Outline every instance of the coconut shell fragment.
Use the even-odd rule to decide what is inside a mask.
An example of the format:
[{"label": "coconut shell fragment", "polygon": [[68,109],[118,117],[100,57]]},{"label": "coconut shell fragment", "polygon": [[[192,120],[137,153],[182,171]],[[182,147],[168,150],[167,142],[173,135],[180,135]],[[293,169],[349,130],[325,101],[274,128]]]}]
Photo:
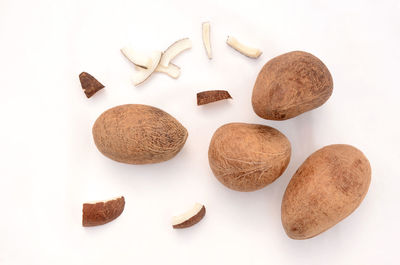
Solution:
[{"label": "coconut shell fragment", "polygon": [[82,72],[79,76],[80,82],[85,94],[87,97],[88,98],[92,97],[94,94],[106,86],[103,85],[96,79],[91,75],[86,72]]},{"label": "coconut shell fragment", "polygon": [[196,203],[193,208],[179,216],[174,217],[172,223],[173,228],[176,229],[188,228],[196,224],[202,220],[205,215],[206,211],[205,206],[201,204],[197,203]]},{"label": "coconut shell fragment", "polygon": [[84,203],[83,206],[82,225],[85,227],[96,226],[105,224],[114,220],[121,215],[124,209],[125,204],[125,200],[123,196],[117,198],[106,201],[102,201],[91,203]]},{"label": "coconut shell fragment", "polygon": [[203,105],[218,101],[226,99],[230,99],[232,98],[228,91],[224,90],[211,90],[209,91],[205,91],[197,93],[197,105]]}]

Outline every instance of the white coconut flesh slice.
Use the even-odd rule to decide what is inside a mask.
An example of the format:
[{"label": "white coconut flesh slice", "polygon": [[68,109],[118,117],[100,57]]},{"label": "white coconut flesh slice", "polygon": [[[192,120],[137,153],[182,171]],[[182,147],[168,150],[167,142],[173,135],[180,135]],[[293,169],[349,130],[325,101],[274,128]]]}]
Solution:
[{"label": "white coconut flesh slice", "polygon": [[207,55],[210,60],[212,59],[211,45],[210,40],[210,23],[208,22],[204,22],[202,25],[202,36],[203,42]]},{"label": "white coconut flesh slice", "polygon": [[190,39],[189,38],[186,38],[179,40],[174,43],[165,50],[163,54],[160,63],[161,66],[168,67],[169,63],[178,55],[184,51],[191,48],[192,47],[192,43]]},{"label": "white coconut flesh slice", "polygon": [[256,48],[253,48],[245,45],[241,43],[235,38],[231,36],[228,36],[227,43],[228,45],[244,55],[251,58],[258,58],[262,53],[262,51]]},{"label": "white coconut flesh slice", "polygon": [[146,69],[148,69],[151,65],[151,60],[148,56],[138,52],[132,48],[130,47],[123,47],[121,50],[122,54],[131,62],[136,66]]},{"label": "white coconut flesh slice", "polygon": [[133,78],[132,76],[132,81],[135,86],[137,86],[146,81],[155,70],[159,64],[162,56],[162,52],[158,51],[154,52],[152,52],[149,57],[150,61],[149,67],[146,69],[140,69],[134,73]]},{"label": "white coconut flesh slice", "polygon": [[174,64],[171,63],[167,66],[169,67],[166,67],[160,64],[157,67],[155,71],[157,72],[164,73],[175,79],[179,77],[180,75],[180,67],[179,67]]},{"label": "white coconut flesh slice", "polygon": [[[136,71],[140,71],[145,70],[151,67],[151,61],[149,57],[144,55],[137,52],[130,52],[129,54],[129,58],[127,57],[130,61],[134,63]],[[170,63],[167,68],[159,64],[155,70],[155,72],[165,73],[166,74],[175,79],[179,77],[181,72],[180,67],[174,64]],[[133,51],[133,49],[129,48],[131,51]],[[141,64],[138,63],[140,60]]]}]

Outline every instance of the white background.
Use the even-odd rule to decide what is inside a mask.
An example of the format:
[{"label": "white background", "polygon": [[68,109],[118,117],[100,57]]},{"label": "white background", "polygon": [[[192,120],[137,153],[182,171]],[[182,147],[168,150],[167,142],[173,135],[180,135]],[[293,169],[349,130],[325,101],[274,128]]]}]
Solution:
[{"label": "white background", "polygon": [[[0,264],[316,264],[399,264],[399,193],[400,130],[399,121],[400,3],[396,1],[278,1],[148,1],[22,1],[0,0],[0,152]],[[301,241],[289,239],[282,228],[280,218],[280,204],[286,186],[295,171],[308,155],[325,145],[335,143],[349,143],[362,150],[370,160],[372,168],[372,182],[365,200],[352,215],[328,231],[312,239]],[[221,125],[233,121],[266,124],[279,129],[291,140],[293,152],[289,167],[279,179],[269,186],[257,192],[242,193],[229,190],[217,181],[208,166],[207,152],[211,135]],[[189,130],[189,137],[182,151],[172,160],[159,164],[140,166],[120,164],[100,155],[93,142],[91,128],[96,118],[108,108],[125,103],[141,103],[156,106],[175,116]],[[273,57],[292,50],[308,51],[319,57],[330,68],[334,81],[333,95],[322,107],[287,121],[275,122],[264,120],[256,116],[251,107],[251,92],[256,77],[263,64]],[[154,74],[143,86],[135,87],[129,81],[134,68],[120,53],[120,47],[130,44],[140,50],[163,50],[176,40],[184,37],[192,38],[193,48],[179,56],[174,62],[182,68],[181,78],[174,80],[163,74]],[[126,207],[122,215],[111,223],[98,227],[84,229],[81,225],[82,202],[107,199],[120,195],[126,196]],[[206,204],[207,214],[200,224],[186,230],[173,230],[170,225],[171,217],[190,208],[197,201]],[[196,92],[210,89],[227,89],[234,99],[200,107],[196,106]],[[228,34],[263,50],[263,55],[257,60],[246,58],[227,46],[225,41]],[[78,76],[81,71],[88,71],[107,87],[88,100],[81,89]],[[208,61],[201,40],[201,21],[211,21],[211,36],[214,59]]]}]

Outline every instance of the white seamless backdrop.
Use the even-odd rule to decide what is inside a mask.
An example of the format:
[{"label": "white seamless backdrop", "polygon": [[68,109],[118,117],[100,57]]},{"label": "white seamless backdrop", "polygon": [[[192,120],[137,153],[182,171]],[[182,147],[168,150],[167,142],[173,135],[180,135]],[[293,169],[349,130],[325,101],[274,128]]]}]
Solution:
[{"label": "white seamless backdrop", "polygon": [[[157,1],[118,0],[112,1],[53,1],[49,0],[23,1],[0,0],[0,118],[1,122],[0,139],[0,203],[1,207],[0,232],[0,264],[194,264],[398,264],[399,187],[400,131],[399,119],[400,5],[398,1],[311,1],[263,1],[259,0],[235,1],[185,1],[181,0]],[[362,150],[370,160],[372,168],[372,182],[365,200],[353,214],[331,229],[313,239],[298,241],[288,239],[279,220],[281,200],[287,184],[299,165],[315,150],[332,143],[349,143]],[[211,136],[218,127],[229,122],[243,122],[270,125],[282,131],[292,142],[292,159],[286,172],[270,186],[256,192],[242,193],[227,189],[216,180],[208,166],[207,150]],[[141,103],[159,107],[177,118],[189,130],[189,137],[182,151],[170,161],[158,164],[139,166],[116,163],[100,154],[93,143],[91,128],[96,118],[108,108],[125,103]],[[256,77],[263,64],[273,57],[292,50],[308,51],[320,58],[331,71],[334,81],[333,95],[322,107],[289,120],[280,122],[264,120],[256,116],[251,107],[251,92]],[[193,48],[179,56],[174,62],[182,68],[181,78],[174,80],[163,74],[155,74],[142,86],[134,87],[129,80],[134,68],[120,53],[119,48],[130,44],[141,50],[163,50],[176,40],[184,37],[192,38]],[[104,226],[85,228],[81,226],[81,208],[83,202],[110,198],[121,195],[126,197],[126,209],[119,218]],[[208,212],[202,222],[187,230],[175,231],[170,226],[171,217],[191,207],[197,201],[205,204]],[[227,89],[234,99],[200,107],[196,106],[196,92],[211,89]],[[257,60],[246,58],[227,46],[225,41],[228,34],[263,50],[263,55]],[[107,87],[89,99],[85,99],[77,75],[86,70]],[[201,24],[210,20],[213,60],[208,60],[201,41]]]}]

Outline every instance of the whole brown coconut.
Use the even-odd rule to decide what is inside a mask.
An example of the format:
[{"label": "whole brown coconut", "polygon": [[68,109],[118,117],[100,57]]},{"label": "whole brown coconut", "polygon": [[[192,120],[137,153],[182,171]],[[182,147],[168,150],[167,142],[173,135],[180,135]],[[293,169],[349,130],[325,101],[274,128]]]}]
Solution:
[{"label": "whole brown coconut", "polygon": [[326,102],[332,94],[333,86],[332,76],[327,68],[321,60],[309,53],[301,51],[293,51],[274,58],[267,62],[261,70],[257,78],[253,89],[252,100],[253,109],[257,115],[263,118],[271,120],[284,120],[289,119],[316,108],[320,106]]},{"label": "whole brown coconut", "polygon": [[281,211],[282,224],[288,236],[294,239],[305,239],[313,237],[327,230],[348,216],[360,205],[367,193],[371,179],[371,169],[369,161],[362,152],[353,146],[341,144],[330,145],[318,150],[309,156],[296,172],[287,186],[282,202]]},{"label": "whole brown coconut", "polygon": [[168,160],[174,157],[182,148],[187,138],[188,134],[187,130],[173,117],[167,113],[157,108],[151,106],[136,104],[128,104],[115,107],[108,110],[99,116],[94,125],[92,131],[94,140],[97,147],[101,153],[115,161],[132,164],[143,164],[156,163]]},{"label": "whole brown coconut", "polygon": [[260,189],[271,183],[279,177],[285,170],[290,160],[291,152],[291,146],[289,140],[279,131],[271,127],[256,124],[236,123],[231,123],[222,126],[215,132],[211,140],[208,154],[210,167],[218,180],[227,187],[239,191],[252,191]]}]

